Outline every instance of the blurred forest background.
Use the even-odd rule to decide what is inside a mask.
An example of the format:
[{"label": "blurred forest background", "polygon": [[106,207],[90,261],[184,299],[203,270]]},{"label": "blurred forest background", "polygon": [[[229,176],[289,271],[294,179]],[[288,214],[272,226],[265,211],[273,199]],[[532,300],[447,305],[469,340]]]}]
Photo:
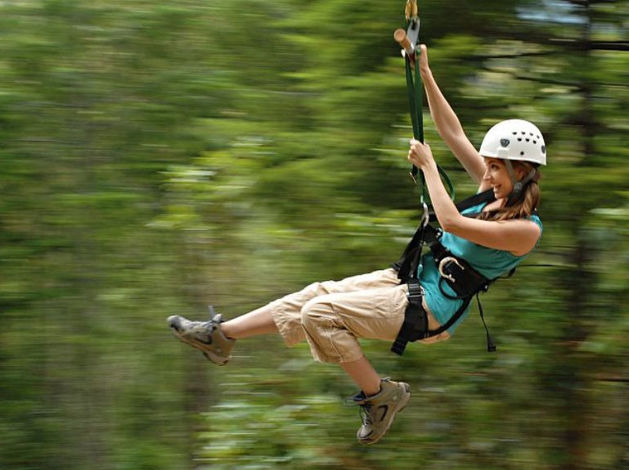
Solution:
[{"label": "blurred forest background", "polygon": [[[0,454],[1,469],[461,469],[617,469],[629,467],[629,151],[627,145],[629,97],[629,1],[561,0],[420,1],[423,34],[436,78],[476,146],[489,126],[504,118],[521,117],[539,124],[550,150],[540,210],[545,229],[540,247],[512,279],[500,282],[482,299],[499,352],[487,355],[481,322],[474,312],[451,340],[434,346],[411,345],[403,358],[392,355],[386,343],[364,341],[365,349],[380,373],[410,382],[415,395],[382,443],[365,449],[354,442],[359,413],[342,401],[356,390],[337,366],[313,363],[306,345],[287,350],[278,337],[240,341],[231,364],[220,369],[171,337],[164,319],[174,312],[203,320],[210,302],[229,319],[313,281],[335,278],[384,267],[397,258],[418,221],[417,192],[408,176],[406,154],[411,133],[402,59],[391,33],[403,24],[403,0],[226,0],[149,2],[140,0],[8,0],[0,3]],[[460,199],[476,191],[442,143],[426,113],[426,140],[454,179]]]}]

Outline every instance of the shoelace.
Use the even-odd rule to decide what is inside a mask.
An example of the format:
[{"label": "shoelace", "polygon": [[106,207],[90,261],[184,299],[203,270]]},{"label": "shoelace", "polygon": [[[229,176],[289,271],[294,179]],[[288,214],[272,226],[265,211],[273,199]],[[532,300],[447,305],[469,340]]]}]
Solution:
[{"label": "shoelace", "polygon": [[365,425],[369,425],[373,423],[373,422],[370,415],[370,411],[373,405],[369,404],[362,404],[364,405],[359,405],[360,407],[359,411],[359,415],[361,418],[362,423]]},{"label": "shoelace", "polygon": [[210,320],[206,322],[195,322],[199,323],[190,328],[190,334],[197,336],[199,339],[208,344],[212,344],[212,335],[214,331],[217,327],[217,322]]},{"label": "shoelace", "polygon": [[213,305],[208,306],[210,318],[207,322],[200,322],[191,329],[194,334],[200,334],[207,337],[206,341],[208,344],[212,344],[212,334],[217,327],[221,320],[217,321],[214,319],[218,316],[215,311]]}]

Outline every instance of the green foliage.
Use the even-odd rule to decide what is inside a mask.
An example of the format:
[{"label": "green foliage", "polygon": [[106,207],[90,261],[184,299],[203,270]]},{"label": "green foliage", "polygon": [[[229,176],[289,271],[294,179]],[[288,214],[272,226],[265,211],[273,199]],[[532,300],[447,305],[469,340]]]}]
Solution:
[{"label": "green foliage", "polygon": [[[259,338],[241,342],[233,364],[218,370],[170,338],[163,319],[173,311],[201,317],[208,302],[231,318],[315,280],[340,277],[385,266],[396,258],[416,223],[416,199],[404,159],[410,131],[402,62],[391,32],[402,24],[403,3],[355,0],[211,2],[29,0],[0,4],[0,312],[4,327],[0,333],[0,467],[8,469],[350,468],[355,469],[465,468],[624,468],[627,464],[627,377],[629,210],[626,131],[628,61],[623,31],[628,2],[420,1],[422,28],[435,75],[475,145],[495,121],[516,115],[537,122],[547,138],[550,165],[543,170],[543,241],[514,279],[498,283],[483,300],[499,352],[484,354],[481,322],[472,314],[450,342],[427,347],[412,345],[402,360],[389,354],[387,344],[364,341],[365,351],[381,373],[410,382],[414,398],[383,442],[372,448],[360,448],[353,442],[359,414],[342,403],[354,388],[338,368],[313,364],[304,345],[285,351],[278,340]],[[426,113],[426,137],[444,167],[456,166]],[[463,172],[450,172],[462,197],[476,191]]]}]

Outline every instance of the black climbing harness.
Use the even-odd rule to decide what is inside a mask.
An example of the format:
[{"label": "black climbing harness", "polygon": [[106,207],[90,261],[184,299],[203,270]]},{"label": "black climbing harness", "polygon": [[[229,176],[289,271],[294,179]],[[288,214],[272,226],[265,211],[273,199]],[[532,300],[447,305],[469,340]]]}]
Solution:
[{"label": "black climbing harness", "polygon": [[[403,324],[391,349],[395,354],[402,355],[407,343],[436,336],[446,331],[456,323],[466,311],[472,298],[476,296],[480,316],[486,331],[487,350],[492,353],[496,348],[490,335],[485,320],[479,294],[487,291],[489,287],[496,279],[488,279],[476,270],[465,260],[454,255],[439,242],[443,231],[427,223],[422,222],[400,258],[392,267],[397,271],[399,280],[408,285],[408,303]],[[454,300],[461,300],[462,304],[446,323],[433,331],[428,328],[428,317],[423,305],[423,289],[417,277],[425,245],[428,245],[440,273],[439,288],[444,296]],[[493,190],[490,189],[459,202],[456,206],[460,212],[480,204],[495,201]],[[434,222],[436,217],[433,212],[428,218],[428,222]],[[445,290],[444,284],[450,287],[455,296]],[[511,276],[515,272],[514,268],[507,276]]]}]

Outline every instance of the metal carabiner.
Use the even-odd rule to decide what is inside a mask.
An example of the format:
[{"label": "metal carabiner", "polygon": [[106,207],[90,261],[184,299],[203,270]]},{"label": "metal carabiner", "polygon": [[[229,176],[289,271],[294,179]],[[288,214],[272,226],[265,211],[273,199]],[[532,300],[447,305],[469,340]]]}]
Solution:
[{"label": "metal carabiner", "polygon": [[445,265],[450,262],[454,262],[461,270],[465,269],[459,262],[457,259],[451,256],[447,256],[442,259],[439,263],[438,269],[440,276],[454,283],[456,282],[454,278],[451,274],[446,274],[444,271]]},{"label": "metal carabiner", "polygon": [[417,180],[416,175],[417,173],[416,168],[414,165],[409,173],[410,178],[412,179],[415,184],[417,184]]},{"label": "metal carabiner", "polygon": [[421,227],[424,228],[429,224],[430,220],[430,216],[428,206],[426,202],[422,202],[422,207],[423,211],[421,221]]}]

